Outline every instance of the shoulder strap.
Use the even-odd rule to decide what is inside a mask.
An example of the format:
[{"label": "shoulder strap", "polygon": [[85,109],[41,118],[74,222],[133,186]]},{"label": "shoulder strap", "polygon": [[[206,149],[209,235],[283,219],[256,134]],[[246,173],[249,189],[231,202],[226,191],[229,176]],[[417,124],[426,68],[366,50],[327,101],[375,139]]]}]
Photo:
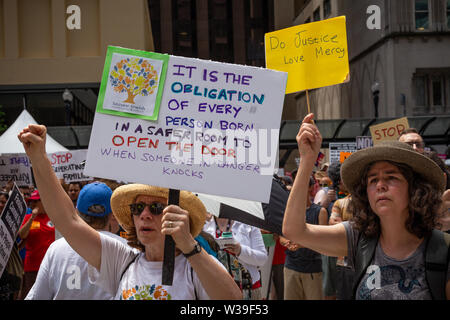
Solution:
[{"label": "shoulder strap", "polygon": [[448,266],[450,255],[450,235],[438,230],[434,229],[431,234],[428,240],[426,249],[425,260],[426,278],[431,294],[433,300],[446,300],[446,290],[445,292]]},{"label": "shoulder strap", "polygon": [[139,253],[137,253],[128,264],[123,271],[120,277],[119,282],[119,284],[122,279],[125,273],[129,268],[131,264],[135,262],[135,261],[139,255]]},{"label": "shoulder strap", "polygon": [[375,253],[376,246],[378,242],[378,237],[367,238],[360,232],[357,243],[355,259],[354,263],[355,267],[355,273],[353,287],[353,299],[356,299],[356,294],[357,288],[366,271],[372,260]]}]

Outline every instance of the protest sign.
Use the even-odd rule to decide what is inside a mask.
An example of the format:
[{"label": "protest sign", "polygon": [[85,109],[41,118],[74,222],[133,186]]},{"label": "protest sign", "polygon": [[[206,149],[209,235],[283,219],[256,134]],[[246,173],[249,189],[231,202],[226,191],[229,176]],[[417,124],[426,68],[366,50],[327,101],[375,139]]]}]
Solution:
[{"label": "protest sign", "polygon": [[356,139],[356,149],[359,150],[371,147],[373,146],[373,142],[371,136],[357,136]]},{"label": "protest sign", "polygon": [[346,21],[345,16],[340,16],[335,18],[299,25],[268,33],[265,34],[265,43],[266,67],[270,69],[288,72],[288,79],[286,89],[286,94],[300,91],[333,85],[345,82],[349,80],[349,69],[346,28]]},{"label": "protest sign", "polygon": [[341,163],[352,153],[356,151],[356,142],[332,143],[330,141],[329,146],[329,163]]},{"label": "protest sign", "polygon": [[409,125],[407,117],[403,117],[395,120],[385,122],[369,127],[374,145],[375,145],[382,141],[398,140],[401,132],[409,127]]},{"label": "protest sign", "polygon": [[[267,69],[174,56],[170,56],[157,120],[150,121],[123,114],[119,116],[96,112],[86,162],[85,175],[132,182],[136,182],[176,189],[268,202],[278,146],[279,131],[287,74]],[[135,56],[136,50],[122,49],[121,54],[131,59]],[[104,78],[108,82],[103,86],[113,86],[111,78]]]},{"label": "protest sign", "polygon": [[26,213],[27,207],[24,199],[18,188],[15,182],[10,196],[1,215],[0,222],[0,276],[1,276],[7,263],[19,229],[22,223]]},{"label": "protest sign", "polygon": [[51,162],[53,168],[56,174],[59,179],[64,179],[64,182],[68,184],[72,182],[83,181],[88,181],[94,179],[91,177],[85,176],[83,172],[84,168],[84,164],[83,163],[86,159],[87,153],[87,149],[82,150],[74,150],[68,151],[49,154],[48,156]]},{"label": "protest sign", "polygon": [[26,185],[28,186],[32,184],[33,180],[32,179],[31,164],[28,158],[25,154],[9,154],[0,156],[0,186],[3,187],[10,181],[16,182],[19,186]]}]

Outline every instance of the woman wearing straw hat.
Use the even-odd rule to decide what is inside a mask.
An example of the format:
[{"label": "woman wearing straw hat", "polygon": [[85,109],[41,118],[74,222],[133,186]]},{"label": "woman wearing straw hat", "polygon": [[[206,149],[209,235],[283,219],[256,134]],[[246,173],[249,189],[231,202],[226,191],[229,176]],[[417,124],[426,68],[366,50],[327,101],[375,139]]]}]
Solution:
[{"label": "woman wearing straw hat", "polygon": [[[306,187],[322,142],[321,134],[313,122],[313,113],[305,117],[297,135],[297,140],[300,156],[300,163],[297,176],[286,207],[283,224],[283,234],[292,241],[328,256],[348,256],[350,265],[354,267],[362,264],[358,250],[362,251],[358,239],[375,239],[374,254],[368,259],[367,268],[356,281],[354,293],[356,299],[428,299],[437,297],[431,293],[430,281],[426,278],[425,257],[428,240],[435,227],[439,212],[443,211],[441,196],[444,189],[444,178],[438,166],[428,158],[416,152],[408,145],[397,141],[379,145],[358,151],[345,160],[341,169],[342,181],[351,193],[354,217],[351,221],[329,226],[310,225],[305,223],[306,195],[301,190]],[[441,297],[450,299],[450,274],[448,264],[443,272],[446,276],[441,284]]]},{"label": "woman wearing straw hat", "polygon": [[[32,162],[35,179],[43,202],[49,216],[55,225],[71,246],[76,251],[92,266],[89,271],[90,278],[104,289],[114,294],[117,299],[239,299],[243,296],[234,281],[219,262],[199,247],[194,238],[201,230],[205,220],[206,210],[201,201],[191,193],[184,191],[180,192],[180,206],[171,205],[167,207],[168,189],[138,184],[125,185],[116,189],[111,197],[111,205],[113,213],[121,225],[130,235],[129,244],[140,249],[138,256],[131,247],[120,242],[103,236],[92,228],[79,217],[70,199],[58,180],[45,153],[46,127],[41,125],[28,125],[18,136],[23,145],[28,156]],[[164,252],[164,240],[166,235],[170,235],[174,239],[177,249],[174,268],[173,286],[161,286],[162,263]]]}]

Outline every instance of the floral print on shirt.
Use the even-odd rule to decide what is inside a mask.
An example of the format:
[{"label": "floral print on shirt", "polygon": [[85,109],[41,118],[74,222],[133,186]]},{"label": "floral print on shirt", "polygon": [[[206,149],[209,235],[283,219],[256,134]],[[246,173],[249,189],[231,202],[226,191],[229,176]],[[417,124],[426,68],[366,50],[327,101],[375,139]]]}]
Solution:
[{"label": "floral print on shirt", "polygon": [[120,297],[121,300],[171,300],[171,295],[164,289],[163,289],[161,285],[157,286],[154,284],[152,285],[136,286],[133,288],[126,290],[122,290],[122,294]]}]

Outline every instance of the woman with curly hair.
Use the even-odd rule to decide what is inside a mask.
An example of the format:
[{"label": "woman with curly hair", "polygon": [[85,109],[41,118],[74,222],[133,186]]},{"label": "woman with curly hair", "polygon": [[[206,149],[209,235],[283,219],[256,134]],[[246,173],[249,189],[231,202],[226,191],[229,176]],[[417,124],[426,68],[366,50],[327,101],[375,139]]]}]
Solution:
[{"label": "woman with curly hair", "polygon": [[[437,225],[438,214],[443,209],[441,197],[445,187],[444,177],[439,167],[427,157],[414,151],[409,145],[395,141],[379,144],[373,147],[357,151],[345,160],[341,168],[341,176],[344,184],[352,195],[353,220],[331,226],[318,226],[305,223],[306,197],[301,190],[307,187],[307,183],[322,142],[321,134],[313,122],[313,113],[305,117],[297,135],[297,141],[300,154],[300,163],[297,176],[288,200],[283,223],[283,234],[292,241],[328,256],[348,256],[350,266],[354,268],[361,265],[359,239],[375,239],[376,246],[369,264],[362,276],[356,279],[354,295],[356,299],[434,299],[426,276],[425,261],[425,253],[428,239]],[[445,281],[442,285],[443,296],[450,299],[450,270],[447,265]]]}]

